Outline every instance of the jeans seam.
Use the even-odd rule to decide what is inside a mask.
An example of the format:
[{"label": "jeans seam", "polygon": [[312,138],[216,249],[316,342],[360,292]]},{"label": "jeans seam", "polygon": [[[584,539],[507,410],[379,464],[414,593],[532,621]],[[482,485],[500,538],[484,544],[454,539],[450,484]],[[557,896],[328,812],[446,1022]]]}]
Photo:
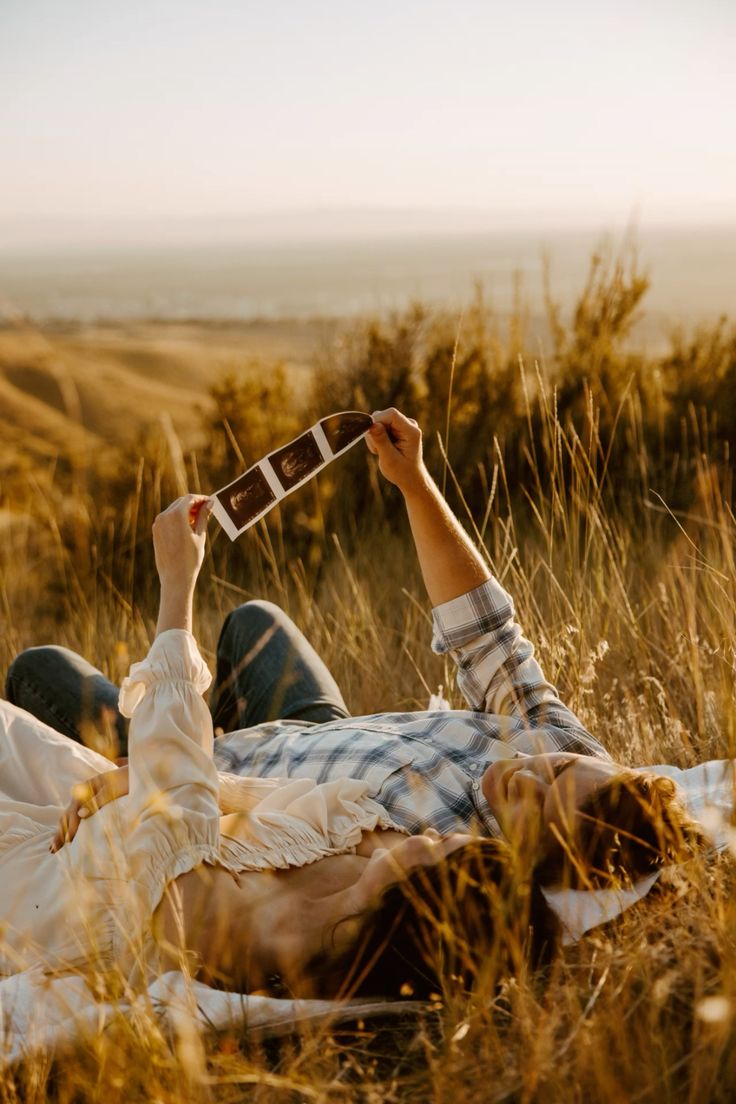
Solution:
[{"label": "jeans seam", "polygon": [[23,691],[25,695],[35,697],[44,707],[65,729],[64,735],[68,735],[73,732],[77,735],[73,738],[80,739],[74,726],[64,714],[59,711],[55,703],[47,699],[39,689],[36,684],[28,680],[22,676],[14,675],[10,675],[8,679],[8,684],[14,684],[18,687],[23,687]]}]

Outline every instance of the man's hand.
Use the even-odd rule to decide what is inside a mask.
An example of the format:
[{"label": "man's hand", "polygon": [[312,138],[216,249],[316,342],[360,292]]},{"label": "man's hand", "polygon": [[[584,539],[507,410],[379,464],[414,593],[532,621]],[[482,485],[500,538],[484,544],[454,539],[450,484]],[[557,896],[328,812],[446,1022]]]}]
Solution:
[{"label": "man's hand", "polygon": [[67,843],[71,842],[76,835],[81,821],[91,816],[106,804],[128,793],[129,789],[128,765],[99,774],[73,788],[71,801],[60,819],[58,828],[50,847],[52,853],[56,852]]},{"label": "man's hand", "polygon": [[416,421],[408,418],[394,408],[373,413],[374,424],[366,436],[367,447],[378,459],[380,471],[387,480],[397,486],[405,496],[425,484],[427,476],[422,457],[422,433]]}]

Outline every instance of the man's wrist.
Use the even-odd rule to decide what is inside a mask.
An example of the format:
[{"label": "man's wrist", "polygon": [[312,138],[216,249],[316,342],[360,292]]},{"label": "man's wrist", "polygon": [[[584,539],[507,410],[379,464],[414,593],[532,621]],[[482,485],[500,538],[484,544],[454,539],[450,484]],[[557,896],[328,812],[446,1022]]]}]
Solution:
[{"label": "man's wrist", "polygon": [[412,480],[405,483],[400,489],[408,507],[415,502],[437,497],[439,493],[437,486],[423,463],[417,470],[416,474]]},{"label": "man's wrist", "polygon": [[416,498],[425,498],[429,495],[434,495],[437,489],[435,481],[429,474],[423,463],[422,466],[418,467],[412,477],[404,480],[402,485],[399,489],[407,502]]}]

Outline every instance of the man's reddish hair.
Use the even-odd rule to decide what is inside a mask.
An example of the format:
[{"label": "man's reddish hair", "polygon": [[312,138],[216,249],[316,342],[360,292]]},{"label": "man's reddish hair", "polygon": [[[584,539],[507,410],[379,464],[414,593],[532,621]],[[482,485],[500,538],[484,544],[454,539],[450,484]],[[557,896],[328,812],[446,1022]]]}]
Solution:
[{"label": "man's reddish hair", "polygon": [[610,882],[632,882],[668,864],[682,862],[692,857],[704,844],[703,833],[679,799],[676,784],[669,778],[652,772],[624,769],[590,795],[577,811],[575,841],[559,836],[548,843],[535,869],[542,884],[561,883],[579,887],[603,885]]}]

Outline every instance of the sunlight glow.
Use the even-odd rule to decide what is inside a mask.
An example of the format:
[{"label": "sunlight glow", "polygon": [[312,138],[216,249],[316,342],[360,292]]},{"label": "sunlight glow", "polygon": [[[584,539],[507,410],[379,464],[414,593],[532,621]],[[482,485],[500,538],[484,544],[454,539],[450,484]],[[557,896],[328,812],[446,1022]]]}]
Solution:
[{"label": "sunlight glow", "polygon": [[525,0],[513,6],[494,0],[377,1],[369,6],[326,0],[271,3],[180,0],[114,5],[85,0],[5,0],[0,15],[0,149],[0,216],[5,222],[45,216],[95,220],[232,217],[262,212],[369,208],[422,210],[441,224],[449,212],[464,211],[467,219],[566,224],[642,213],[647,222],[734,220],[736,216],[736,157],[727,119],[736,97],[736,68],[731,64],[736,8],[722,0],[679,0],[592,5],[576,0],[557,5]]}]

